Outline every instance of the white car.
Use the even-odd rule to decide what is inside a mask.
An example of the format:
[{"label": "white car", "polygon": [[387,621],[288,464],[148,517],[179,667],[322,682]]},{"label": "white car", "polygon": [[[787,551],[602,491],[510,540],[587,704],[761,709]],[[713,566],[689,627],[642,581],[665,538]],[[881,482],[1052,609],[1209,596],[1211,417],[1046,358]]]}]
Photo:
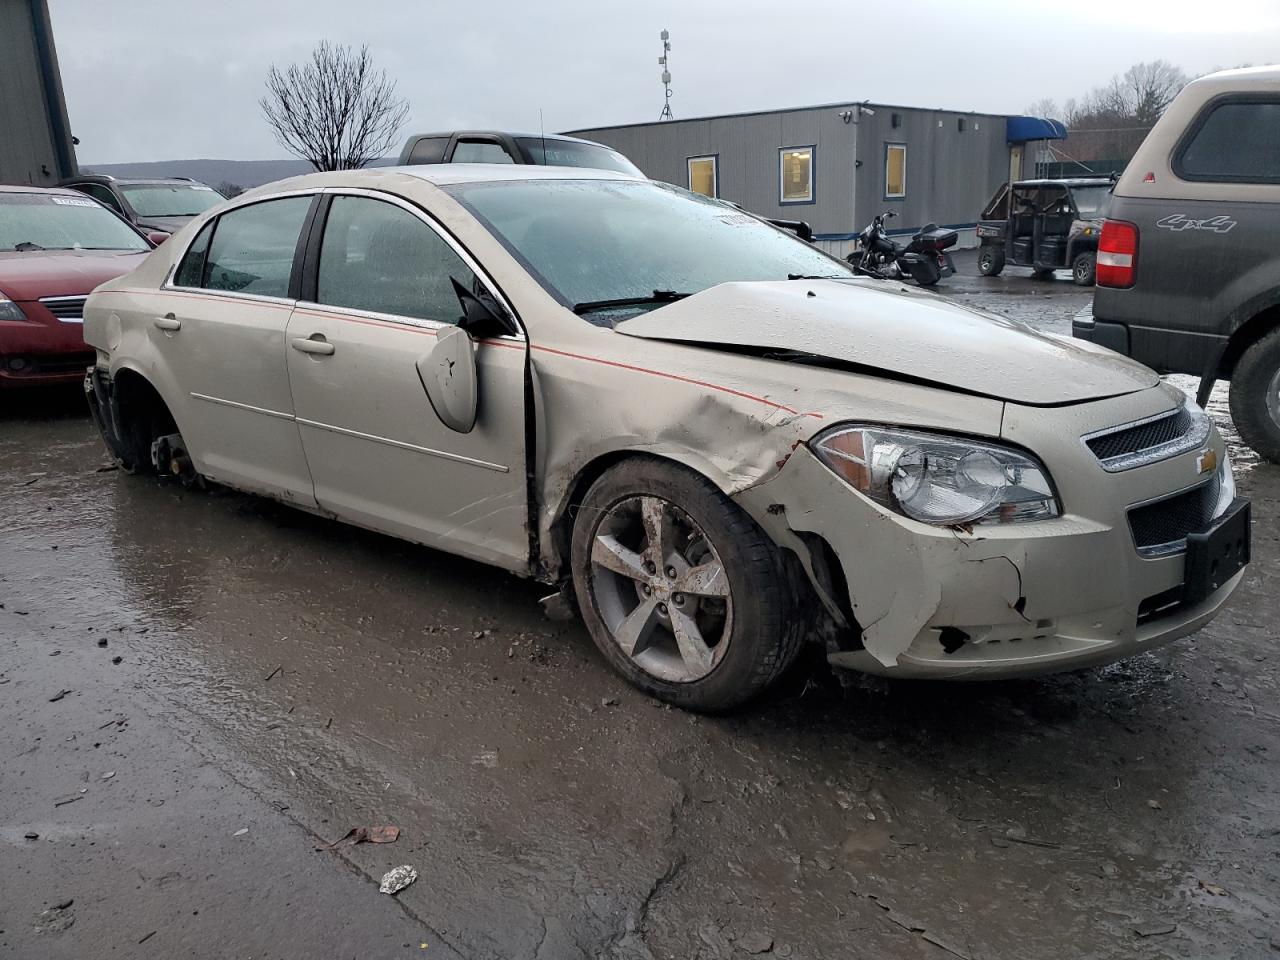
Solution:
[{"label": "white car", "polygon": [[679,189],[617,173],[536,166],[447,165],[315,174],[258,188],[195,219],[130,275],[98,288],[85,311],[85,338],[98,352],[85,386],[108,446],[126,468],[213,481],[539,578],[577,607],[607,660],[641,689],[690,709],[723,710],[756,695],[788,666],[807,637],[824,643],[832,664],[894,676],[987,678],[1101,664],[1192,632],[1213,617],[1240,582],[1248,555],[1248,502],[1237,500],[1224,444],[1203,413],[1148,369],[1105,350],[973,311],[890,281],[854,276],[846,265],[763,221]]}]

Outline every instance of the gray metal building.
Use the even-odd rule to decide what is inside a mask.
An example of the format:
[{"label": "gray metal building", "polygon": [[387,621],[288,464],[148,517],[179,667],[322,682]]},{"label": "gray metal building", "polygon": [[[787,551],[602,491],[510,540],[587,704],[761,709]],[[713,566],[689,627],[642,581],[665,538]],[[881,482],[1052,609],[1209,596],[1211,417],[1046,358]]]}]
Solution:
[{"label": "gray metal building", "polygon": [[0,183],[50,185],[77,172],[73,141],[70,130],[46,0],[0,0]]},{"label": "gray metal building", "polygon": [[961,245],[973,243],[973,228],[979,213],[1001,183],[1021,177],[1024,148],[1029,141],[1062,137],[1062,125],[1033,118],[849,102],[797,108],[574,130],[572,135],[602,142],[624,153],[651,178],[719,196],[765,216],[809,221],[822,247],[839,255],[849,251],[853,237],[876,213],[893,209],[899,216],[887,224],[892,233],[907,233],[930,221],[961,230]]}]

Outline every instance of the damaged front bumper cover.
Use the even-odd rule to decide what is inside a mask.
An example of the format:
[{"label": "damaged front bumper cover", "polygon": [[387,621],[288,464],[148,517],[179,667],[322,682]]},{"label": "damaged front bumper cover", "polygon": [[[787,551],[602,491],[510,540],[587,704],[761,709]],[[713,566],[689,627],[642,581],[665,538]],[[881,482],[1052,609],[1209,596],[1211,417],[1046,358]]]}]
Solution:
[{"label": "damaged front bumper cover", "polygon": [[[1213,592],[1185,604],[1174,600],[1153,608],[1153,599],[1175,596],[1184,576],[1182,555],[1153,560],[1138,557],[1127,529],[1071,516],[1025,524],[981,526],[973,533],[911,521],[855,495],[805,448],[801,446],[778,475],[736,497],[770,534],[800,557],[838,629],[827,651],[831,664],[895,678],[984,679],[1047,673],[1108,663],[1190,634],[1212,619],[1244,576],[1242,570]],[[826,543],[848,591],[845,602],[813,548],[816,537]],[[849,504],[840,517],[832,516],[832,504]]]}]

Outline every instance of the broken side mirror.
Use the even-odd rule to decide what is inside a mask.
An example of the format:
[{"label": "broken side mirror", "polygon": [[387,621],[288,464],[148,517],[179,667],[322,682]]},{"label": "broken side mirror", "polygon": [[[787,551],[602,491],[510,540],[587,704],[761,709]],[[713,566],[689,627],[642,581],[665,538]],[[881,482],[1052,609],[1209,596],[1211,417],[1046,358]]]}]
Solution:
[{"label": "broken side mirror", "polygon": [[474,352],[474,344],[468,332],[459,325],[440,328],[431,351],[416,362],[418,374],[433,409],[441,421],[449,428],[460,433],[469,433],[475,426],[478,410],[478,375]]},{"label": "broken side mirror", "polygon": [[514,322],[502,306],[488,294],[478,295],[465,287],[455,278],[450,277],[451,282],[462,309],[462,318],[457,325],[478,340],[494,336],[514,335],[517,331]]}]

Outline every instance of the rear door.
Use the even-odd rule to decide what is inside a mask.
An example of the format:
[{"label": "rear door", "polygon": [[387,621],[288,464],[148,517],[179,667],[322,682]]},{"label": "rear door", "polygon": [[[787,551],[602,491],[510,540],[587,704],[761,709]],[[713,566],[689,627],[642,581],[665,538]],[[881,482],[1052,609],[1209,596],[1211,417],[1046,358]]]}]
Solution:
[{"label": "rear door", "polygon": [[434,348],[437,330],[459,321],[461,310],[452,280],[473,291],[489,287],[474,263],[424,212],[391,195],[360,191],[330,193],[308,248],[303,297],[288,326],[288,367],[295,411],[319,505],[352,522],[519,571],[527,570],[530,557],[525,444],[525,339],[511,335],[475,344],[479,381],[479,417],[470,433],[457,433],[444,425],[429,402],[416,365]]},{"label": "rear door", "polygon": [[304,226],[316,194],[274,198],[238,207],[209,222],[191,243],[170,280],[156,298],[149,336],[187,398],[181,431],[200,472],[216,480],[306,505],[315,505],[309,475],[293,413],[286,363],[286,328],[294,303],[290,290]]}]

